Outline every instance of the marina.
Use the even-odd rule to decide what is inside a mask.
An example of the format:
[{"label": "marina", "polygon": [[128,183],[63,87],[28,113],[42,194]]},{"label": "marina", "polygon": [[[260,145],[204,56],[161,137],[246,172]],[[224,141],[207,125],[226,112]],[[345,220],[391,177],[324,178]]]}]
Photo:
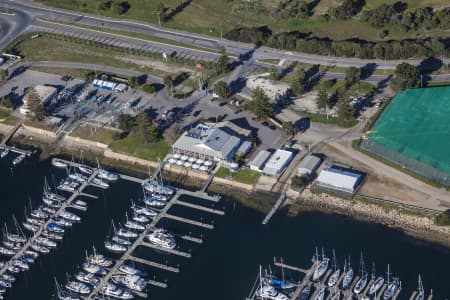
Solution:
[{"label": "marina", "polygon": [[[385,281],[384,276],[377,276],[374,269],[371,275],[364,271],[364,262],[361,254],[360,269],[355,277],[351,264],[345,264],[342,273],[336,263],[336,258],[333,251],[332,267],[329,260],[322,251],[322,255],[319,255],[316,247],[316,252],[311,260],[312,265],[307,269],[285,264],[282,259],[278,260],[274,257],[273,260],[273,266],[279,268],[282,274],[280,278],[273,275],[271,267],[269,273],[263,272],[261,266],[259,275],[246,300],[265,299],[270,299],[279,300],[286,299],[295,300],[300,299],[305,300],[309,299],[320,300],[358,299],[393,300],[397,299],[402,291],[402,285],[399,278],[392,277],[388,266],[387,276]],[[422,299],[433,300],[433,294],[432,289],[426,298],[425,293],[419,274],[419,284],[416,291],[413,291],[409,299],[415,299],[418,293],[422,295]],[[289,281],[285,279],[285,270],[294,271],[300,275],[301,280],[295,281]]]}]

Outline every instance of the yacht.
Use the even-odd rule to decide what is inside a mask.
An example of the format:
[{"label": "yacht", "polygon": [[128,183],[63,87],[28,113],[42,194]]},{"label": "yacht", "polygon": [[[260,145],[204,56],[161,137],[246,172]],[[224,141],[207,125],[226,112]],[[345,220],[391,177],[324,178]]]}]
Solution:
[{"label": "yacht", "polygon": [[353,291],[355,294],[359,294],[363,291],[366,286],[368,281],[368,277],[367,273],[364,273],[361,277],[357,282],[353,290]]},{"label": "yacht", "polygon": [[29,265],[24,261],[17,259],[15,259],[10,261],[11,265],[20,269],[24,271],[29,270]]},{"label": "yacht", "polygon": [[6,157],[9,153],[9,149],[7,148],[3,148],[0,154],[1,159],[2,158]]},{"label": "yacht", "polygon": [[14,256],[16,253],[16,251],[0,246],[0,254],[4,255],[5,256]]},{"label": "yacht", "polygon": [[21,269],[15,266],[11,265],[7,268],[8,272],[9,272],[13,274],[17,274],[21,272]]},{"label": "yacht", "polygon": [[12,250],[17,251],[21,250],[23,246],[23,244],[21,243],[15,243],[7,240],[3,240],[2,243],[4,246]]},{"label": "yacht", "polygon": [[149,196],[151,197],[145,197],[143,201],[144,201],[145,204],[151,207],[161,208],[165,206],[167,203],[166,201],[162,201],[158,200],[153,197]]},{"label": "yacht", "polygon": [[47,247],[36,244],[31,244],[30,246],[32,250],[37,251],[39,253],[44,254],[48,254],[50,251]]},{"label": "yacht", "polygon": [[102,267],[88,262],[84,262],[82,266],[83,270],[89,273],[91,273],[95,275],[99,275],[102,276],[106,275],[107,271]]},{"label": "yacht", "polygon": [[77,222],[81,221],[81,218],[77,215],[68,211],[64,210],[59,213],[59,214],[61,217],[72,222]]},{"label": "yacht", "polygon": [[104,255],[99,254],[95,254],[88,257],[88,262],[104,267],[109,267],[113,266],[114,262],[115,261],[111,259],[104,256]]},{"label": "yacht", "polygon": [[146,288],[147,284],[147,283],[144,279],[137,275],[131,275],[127,274],[129,275],[113,275],[111,278],[113,282],[114,283],[135,291],[141,292]]},{"label": "yacht", "polygon": [[141,215],[134,213],[132,216],[132,220],[137,222],[146,224],[150,222],[150,219],[147,217],[143,215]]},{"label": "yacht", "polygon": [[10,282],[5,280],[0,279],[0,287],[7,288],[11,288],[12,286]]},{"label": "yacht", "polygon": [[68,290],[82,295],[86,295],[90,294],[91,290],[91,288],[86,284],[81,282],[73,281],[69,281],[65,286]]},{"label": "yacht", "polygon": [[298,300],[308,300],[311,290],[310,286],[305,286],[301,292],[298,298]]},{"label": "yacht", "polygon": [[53,158],[51,162],[54,167],[61,168],[67,168],[68,166],[68,164],[64,162],[63,161],[56,158]]},{"label": "yacht", "polygon": [[61,228],[68,227],[72,227],[73,223],[70,221],[61,217],[57,216],[53,216],[51,220],[52,222],[58,226],[63,227]]},{"label": "yacht", "polygon": [[24,228],[34,233],[35,231],[36,233],[39,229],[39,226],[37,226],[33,224],[31,224],[27,222],[24,222],[22,223]]},{"label": "yacht", "polygon": [[48,213],[44,211],[39,209],[34,209],[36,210],[33,210],[30,214],[32,217],[40,219],[47,219],[49,218],[49,214]]},{"label": "yacht", "polygon": [[13,165],[15,165],[19,164],[25,159],[26,155],[24,154],[20,154],[20,155],[16,157],[13,161]]},{"label": "yacht", "polygon": [[7,281],[11,283],[15,282],[16,278],[15,280],[15,277],[9,274],[5,274],[7,273],[3,274],[0,276],[0,280],[1,279],[5,281]]},{"label": "yacht", "polygon": [[75,278],[79,281],[93,286],[95,287],[100,283],[100,279],[95,275],[91,273],[88,273],[81,271],[80,272],[76,274]]},{"label": "yacht", "polygon": [[328,258],[324,257],[320,263],[315,270],[313,274],[312,280],[314,281],[318,281],[324,274],[328,268],[329,260]]},{"label": "yacht", "polygon": [[109,188],[109,184],[101,179],[99,178],[94,178],[92,181],[92,183],[103,188]]},{"label": "yacht", "polygon": [[168,198],[168,197],[162,194],[154,193],[150,196],[153,198],[159,201],[166,202],[167,202]]},{"label": "yacht", "polygon": [[35,259],[36,259],[40,256],[39,255],[37,252],[30,250],[26,250],[25,252],[24,250],[24,255],[31,257]]},{"label": "yacht", "polygon": [[256,291],[256,295],[262,299],[282,300],[289,300],[289,297],[288,297],[284,294],[277,291],[273,286],[266,284],[264,285],[263,285]]},{"label": "yacht", "polygon": [[128,249],[123,245],[119,244],[110,240],[106,240],[104,244],[106,249],[107,249],[112,252],[121,253],[125,252]]},{"label": "yacht", "polygon": [[59,241],[63,240],[64,236],[62,234],[55,232],[51,232],[47,230],[43,230],[41,235],[52,240]]},{"label": "yacht", "polygon": [[326,288],[324,287],[320,289],[313,299],[314,300],[323,300],[325,295]]},{"label": "yacht", "polygon": [[24,236],[16,234],[13,234],[7,233],[5,236],[7,240],[11,241],[12,242],[21,243],[25,243],[27,240]]},{"label": "yacht", "polygon": [[120,228],[116,233],[117,235],[122,237],[124,238],[128,238],[133,239],[138,237],[138,234],[132,231],[128,230],[124,228]]},{"label": "yacht", "polygon": [[87,181],[88,179],[87,177],[81,174],[77,173],[72,173],[68,175],[69,178],[79,183],[83,183]]},{"label": "yacht", "polygon": [[34,264],[36,260],[35,258],[27,255],[21,255],[23,256],[19,257],[19,259],[24,261],[25,262],[30,265],[30,264]]},{"label": "yacht", "polygon": [[139,231],[143,231],[145,230],[145,226],[136,222],[131,221],[127,221],[124,225],[126,228]]},{"label": "yacht", "polygon": [[154,217],[158,215],[158,212],[152,209],[146,207],[134,205],[133,203],[132,208],[134,213],[147,216],[148,217]]},{"label": "yacht", "polygon": [[46,228],[49,232],[54,232],[63,234],[65,231],[66,230],[62,227],[54,223],[49,223]]},{"label": "yacht", "polygon": [[383,299],[386,300],[391,299],[396,293],[400,287],[400,282],[398,278],[395,278],[388,286],[387,288],[383,294]]},{"label": "yacht", "polygon": [[336,269],[329,278],[327,284],[329,287],[333,287],[337,282],[339,278],[341,273],[340,269]]},{"label": "yacht", "polygon": [[133,275],[137,275],[141,277],[147,277],[148,275],[147,273],[136,268],[135,266],[127,264],[124,264],[119,267],[119,271],[124,272],[122,273]]},{"label": "yacht", "polygon": [[422,281],[421,278],[420,274],[419,276],[418,283],[418,288],[417,293],[414,299],[415,300],[424,300],[425,298],[425,294]]},{"label": "yacht", "polygon": [[375,295],[380,289],[383,285],[385,281],[384,277],[380,276],[373,282],[373,283],[370,288],[368,294],[370,296]]},{"label": "yacht", "polygon": [[143,188],[147,191],[152,193],[156,193],[168,195],[172,195],[174,192],[175,191],[171,188],[163,185],[152,179],[148,179],[142,183]]},{"label": "yacht", "polygon": [[56,209],[55,208],[44,205],[41,207],[42,211],[49,213],[49,214],[54,215],[56,213]]},{"label": "yacht", "polygon": [[119,178],[118,174],[117,174],[113,172],[108,171],[104,169],[99,169],[98,172],[99,170],[98,176],[100,179],[104,179],[108,181],[117,181]]},{"label": "yacht", "polygon": [[174,249],[176,246],[176,242],[172,234],[171,234],[167,231],[165,229],[161,229],[157,228],[159,229],[154,229],[152,233],[147,235],[146,236],[147,240],[154,244],[163,248]]},{"label": "yacht", "polygon": [[42,198],[44,199],[42,199],[45,204],[50,207],[55,209],[59,209],[62,205],[60,201],[56,200],[49,199],[45,197]]},{"label": "yacht", "polygon": [[57,247],[57,243],[56,242],[51,240],[51,239],[45,237],[39,236],[40,237],[36,237],[35,242],[39,244],[48,248],[55,248]]},{"label": "yacht", "polygon": [[129,292],[117,287],[116,285],[109,283],[108,283],[104,286],[103,287],[101,293],[106,296],[111,297],[118,299],[123,299],[125,300],[134,298],[133,294],[132,294]]},{"label": "yacht", "polygon": [[93,171],[94,170],[90,167],[83,165],[79,165],[78,168],[80,171],[81,172],[88,175],[92,175]]},{"label": "yacht", "polygon": [[116,235],[115,235],[110,239],[114,242],[121,245],[127,246],[131,245],[131,242]]},{"label": "yacht", "polygon": [[351,266],[349,261],[347,272],[346,270],[344,277],[342,281],[342,289],[345,289],[349,287],[352,281],[354,276],[354,272]]},{"label": "yacht", "polygon": [[81,211],[87,211],[88,207],[86,202],[81,200],[75,200],[71,205],[73,208]]}]

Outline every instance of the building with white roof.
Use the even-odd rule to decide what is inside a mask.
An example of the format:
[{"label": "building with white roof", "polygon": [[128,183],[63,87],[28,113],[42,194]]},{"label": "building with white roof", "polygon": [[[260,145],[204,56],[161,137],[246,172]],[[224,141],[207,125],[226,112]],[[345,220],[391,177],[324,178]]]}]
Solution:
[{"label": "building with white roof", "polygon": [[233,131],[229,128],[224,126],[222,127],[218,127],[208,126],[204,124],[200,124],[195,127],[183,133],[181,137],[172,145],[172,152],[192,157],[196,157],[209,160],[213,160],[217,162],[225,161],[229,162],[233,160],[234,156],[242,143],[242,139]]},{"label": "building with white roof", "polygon": [[269,158],[270,158],[271,154],[269,151],[263,150],[264,151],[260,151],[253,160],[248,163],[248,167],[249,166],[251,170],[262,172],[263,169],[265,164]]},{"label": "building with white roof", "polygon": [[297,174],[300,176],[308,176],[312,174],[316,171],[319,166],[321,162],[321,159],[314,155],[310,154],[305,157],[302,160],[299,164]]},{"label": "building with white roof", "polygon": [[361,183],[363,178],[363,174],[359,173],[346,169],[333,166],[325,169],[321,171],[315,183],[316,186],[343,192],[353,194],[357,189]]},{"label": "building with white roof", "polygon": [[279,149],[275,151],[275,152],[266,163],[264,168],[262,172],[266,175],[273,176],[277,176],[275,175],[281,174],[288,165],[292,159],[294,154],[290,151]]}]

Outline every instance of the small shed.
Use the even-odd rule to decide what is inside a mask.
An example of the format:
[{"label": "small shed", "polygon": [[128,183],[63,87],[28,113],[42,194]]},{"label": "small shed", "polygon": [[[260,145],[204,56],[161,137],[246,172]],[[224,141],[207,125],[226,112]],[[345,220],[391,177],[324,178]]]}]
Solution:
[{"label": "small shed", "polygon": [[252,161],[248,163],[248,165],[250,168],[252,170],[261,172],[263,169],[264,165],[271,155],[272,154],[268,151],[264,150],[262,151],[260,151]]},{"label": "small shed", "polygon": [[245,156],[251,151],[252,147],[252,143],[248,141],[244,141],[239,147],[236,153],[241,155],[244,156]]},{"label": "small shed", "polygon": [[279,149],[271,156],[269,160],[266,164],[263,170],[263,174],[271,176],[275,176],[282,173],[284,169],[288,166],[293,157],[293,153],[290,151]]},{"label": "small shed", "polygon": [[303,159],[299,164],[297,174],[300,176],[308,176],[314,173],[320,165],[321,161],[321,159],[314,155],[310,154],[303,158]]}]

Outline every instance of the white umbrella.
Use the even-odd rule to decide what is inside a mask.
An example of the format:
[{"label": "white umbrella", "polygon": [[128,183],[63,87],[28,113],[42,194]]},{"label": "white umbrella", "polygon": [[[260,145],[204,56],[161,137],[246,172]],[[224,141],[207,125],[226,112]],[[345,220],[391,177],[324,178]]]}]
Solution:
[{"label": "white umbrella", "polygon": [[200,166],[197,164],[193,164],[192,167],[192,169],[199,169]]},{"label": "white umbrella", "polygon": [[183,165],[183,161],[181,160],[179,160],[175,163],[180,166]]},{"label": "white umbrella", "polygon": [[203,164],[204,160],[200,159],[197,159],[196,163],[200,165]]},{"label": "white umbrella", "polygon": [[181,157],[182,156],[178,153],[175,153],[173,156],[174,159],[177,159]]},{"label": "white umbrella", "polygon": [[190,157],[189,160],[189,162],[193,163],[194,161],[195,163],[196,159],[195,157]]},{"label": "white umbrella", "polygon": [[183,157],[182,155],[180,159],[184,161],[187,160],[188,160],[189,157],[185,155],[183,155]]},{"label": "white umbrella", "polygon": [[202,171],[206,171],[209,169],[205,166],[201,166],[199,169]]},{"label": "white umbrella", "polygon": [[205,161],[204,164],[206,166],[211,166],[214,164],[210,161]]},{"label": "white umbrella", "polygon": [[176,162],[176,160],[172,158],[171,158],[167,161],[171,164],[177,163]]},{"label": "white umbrella", "polygon": [[188,162],[186,162],[182,165],[184,165],[184,167],[189,168],[192,166],[192,163]]}]

